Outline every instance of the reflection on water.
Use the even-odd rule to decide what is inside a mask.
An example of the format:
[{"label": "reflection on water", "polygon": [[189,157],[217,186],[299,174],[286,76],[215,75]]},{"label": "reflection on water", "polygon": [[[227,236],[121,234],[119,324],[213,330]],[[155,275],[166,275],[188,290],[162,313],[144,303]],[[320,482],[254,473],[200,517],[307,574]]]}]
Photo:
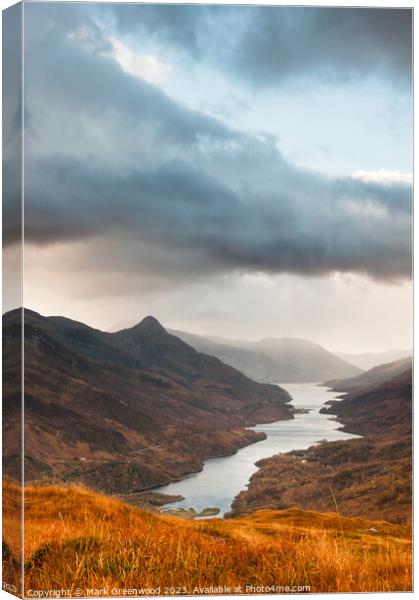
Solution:
[{"label": "reflection on water", "polygon": [[219,507],[222,515],[229,511],[234,497],[246,487],[250,477],[257,469],[255,462],[281,452],[306,448],[322,440],[330,441],[358,437],[338,430],[339,424],[327,415],[319,413],[319,409],[329,400],[336,397],[336,394],[314,384],[281,384],[292,396],[292,403],[295,408],[309,409],[308,413],[295,415],[295,419],[265,424],[259,424],[251,429],[267,433],[267,439],[239,450],[236,454],[226,457],[205,460],[203,471],[189,476],[184,480],[158,488],[159,492],[172,495],[181,494],[186,500],[166,506],[187,508],[192,507],[199,512],[208,507]]}]

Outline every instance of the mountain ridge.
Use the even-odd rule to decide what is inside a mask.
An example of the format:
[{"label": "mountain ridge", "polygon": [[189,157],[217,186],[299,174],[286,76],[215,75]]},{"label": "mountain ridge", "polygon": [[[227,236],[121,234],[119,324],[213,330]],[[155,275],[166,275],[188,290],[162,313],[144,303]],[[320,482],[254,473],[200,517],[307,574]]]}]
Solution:
[{"label": "mountain ridge", "polygon": [[386,363],[393,362],[402,358],[406,358],[412,355],[412,350],[404,349],[391,349],[386,351],[378,352],[350,353],[334,351],[335,355],[352,364],[364,370],[368,370],[376,366]]},{"label": "mountain ridge", "polygon": [[[25,309],[25,472],[28,481],[75,481],[109,493],[124,493],[168,483],[200,469],[205,458],[233,453],[242,446],[263,439],[264,435],[246,428],[257,423],[293,417],[289,395],[277,386],[256,383],[216,358],[197,352],[182,341],[168,333],[154,317],[147,317],[134,327],[114,334],[101,331],[63,317],[46,317]],[[20,395],[16,392],[17,377],[7,379],[4,389],[4,473],[15,478],[20,478],[18,436],[20,417]],[[20,309],[3,316],[3,359],[6,372],[19,372],[20,354],[8,352],[20,339]]]},{"label": "mountain ridge", "polygon": [[260,382],[283,383],[306,383],[317,382],[335,378],[334,374],[329,378],[330,373],[340,374],[335,377],[348,377],[359,374],[362,370],[344,361],[318,344],[301,338],[284,337],[278,338],[266,338],[256,341],[228,340],[224,338],[207,337],[176,330],[170,329],[172,333],[199,351],[215,355],[223,361],[240,370],[248,376]]},{"label": "mountain ridge", "polygon": [[383,383],[404,372],[412,368],[412,357],[406,357],[395,361],[378,365],[354,377],[329,381],[324,384],[336,391],[348,392],[352,390],[356,390],[377,383]]}]

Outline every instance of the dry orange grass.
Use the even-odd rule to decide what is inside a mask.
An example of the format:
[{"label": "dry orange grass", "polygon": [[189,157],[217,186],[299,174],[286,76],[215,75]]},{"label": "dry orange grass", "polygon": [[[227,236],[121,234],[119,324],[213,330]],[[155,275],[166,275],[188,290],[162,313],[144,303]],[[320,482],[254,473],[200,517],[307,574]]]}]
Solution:
[{"label": "dry orange grass", "polygon": [[[193,593],[195,587],[224,586],[233,587],[251,585],[310,586],[311,592],[377,591],[411,590],[411,549],[409,528],[385,523],[292,509],[284,511],[260,511],[249,517],[239,519],[190,521],[175,517],[155,515],[78,487],[51,487],[26,487],[25,496],[25,590],[72,589],[106,589],[108,595],[113,588],[159,588],[162,594],[165,587],[186,588],[182,592]],[[6,541],[14,551],[19,552],[10,526],[5,529]],[[3,495],[12,495],[13,487],[9,483]]]}]

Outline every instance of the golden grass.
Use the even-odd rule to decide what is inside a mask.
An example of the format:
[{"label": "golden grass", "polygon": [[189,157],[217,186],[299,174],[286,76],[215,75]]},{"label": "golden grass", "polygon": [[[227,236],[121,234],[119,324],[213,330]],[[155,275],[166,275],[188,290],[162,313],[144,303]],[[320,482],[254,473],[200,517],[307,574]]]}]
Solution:
[{"label": "golden grass", "polygon": [[[108,596],[113,588],[159,588],[162,595],[165,587],[183,588],[180,593],[193,593],[194,589],[214,586],[241,587],[243,593],[246,585],[310,586],[311,592],[376,591],[392,591],[411,590],[411,536],[409,528],[387,523],[293,509],[282,511],[259,511],[251,516],[239,519],[190,521],[171,516],[159,516],[127,505],[111,498],[77,487],[28,487],[25,491],[25,591],[68,588],[74,593],[75,589],[105,589]],[[13,551],[18,552],[18,542],[9,523],[5,529],[6,541]],[[5,484],[4,497],[13,497],[14,490],[12,484]]]}]

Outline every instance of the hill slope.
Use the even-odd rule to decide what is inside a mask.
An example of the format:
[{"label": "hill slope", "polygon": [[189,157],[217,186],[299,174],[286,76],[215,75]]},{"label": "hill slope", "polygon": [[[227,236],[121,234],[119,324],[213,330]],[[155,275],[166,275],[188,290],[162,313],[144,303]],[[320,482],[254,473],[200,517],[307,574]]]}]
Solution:
[{"label": "hill slope", "polygon": [[208,353],[217,357],[224,362],[231,365],[257,381],[274,383],[297,382],[317,382],[332,378],[340,378],[353,376],[359,374],[361,370],[329,352],[319,345],[306,340],[290,338],[267,338],[257,342],[232,340],[227,340],[196,335],[171,329],[172,333],[199,351]]},{"label": "hill slope", "polygon": [[[230,453],[264,436],[244,428],[248,425],[292,417],[288,394],[276,386],[256,383],[216,358],[199,353],[165,330],[154,318],[148,317],[133,328],[116,333],[105,333],[63,317],[47,317],[25,310],[25,471],[27,480],[48,480],[81,481],[94,488],[119,493],[142,489],[177,479],[189,472],[201,469],[203,458]],[[18,436],[20,399],[14,380],[5,386],[3,398],[5,473],[18,479],[20,475],[18,460]],[[8,352],[20,335],[18,312],[12,312],[3,317],[3,334],[5,369],[12,371],[17,354]]]},{"label": "hill slope", "polygon": [[327,381],[326,385],[336,391],[342,391],[346,392],[352,390],[356,390],[370,385],[383,383],[412,368],[412,357],[405,357],[392,362],[379,365],[374,367],[369,370],[354,377],[343,379],[339,379]]},{"label": "hill slope", "polygon": [[[402,366],[399,362],[372,369],[368,378],[360,377],[356,386],[353,379],[348,380],[347,393],[338,400],[329,402],[331,407],[322,409],[322,412],[336,415],[339,421],[344,424],[342,430],[366,436],[370,434],[390,437],[395,436],[408,439],[412,432],[412,371],[410,359],[403,364],[402,372],[398,372]],[[341,391],[345,387],[345,383],[341,382],[336,391]],[[368,385],[364,382],[370,378],[375,382]],[[388,379],[390,372],[397,373]]]},{"label": "hill slope", "polygon": [[[113,589],[132,589],[131,595],[141,595],[141,589],[154,589],[154,595],[256,593],[256,586],[282,586],[282,589],[264,591],[324,592],[399,591],[412,589],[410,528],[356,518],[348,518],[293,509],[285,511],[262,511],[243,519],[188,521],[174,517],[154,515],[103,496],[78,488],[53,487],[28,487],[25,491],[25,582],[27,589],[48,590],[60,587],[70,590],[70,596],[86,594],[87,589],[102,589],[102,596],[110,596]],[[20,545],[18,529],[9,505],[18,499],[19,489],[6,484],[3,496],[6,500],[4,530],[8,560],[5,564],[4,576],[5,582],[16,581],[19,564],[16,554]]]},{"label": "hill slope", "polygon": [[[387,381],[388,365],[379,370],[384,381],[355,389],[350,379],[348,386],[351,391],[339,401],[333,401],[321,411],[338,417],[344,430],[365,436],[359,439],[322,443],[303,451],[273,456],[258,463],[259,469],[252,477],[248,489],[237,496],[232,506],[232,515],[248,514],[259,508],[281,509],[296,505],[303,508],[323,511],[336,510],[336,505],[342,515],[354,515],[377,519],[382,518],[394,522],[411,521],[412,486],[412,372],[411,367]],[[340,382],[338,390],[344,389],[344,382]]]}]

